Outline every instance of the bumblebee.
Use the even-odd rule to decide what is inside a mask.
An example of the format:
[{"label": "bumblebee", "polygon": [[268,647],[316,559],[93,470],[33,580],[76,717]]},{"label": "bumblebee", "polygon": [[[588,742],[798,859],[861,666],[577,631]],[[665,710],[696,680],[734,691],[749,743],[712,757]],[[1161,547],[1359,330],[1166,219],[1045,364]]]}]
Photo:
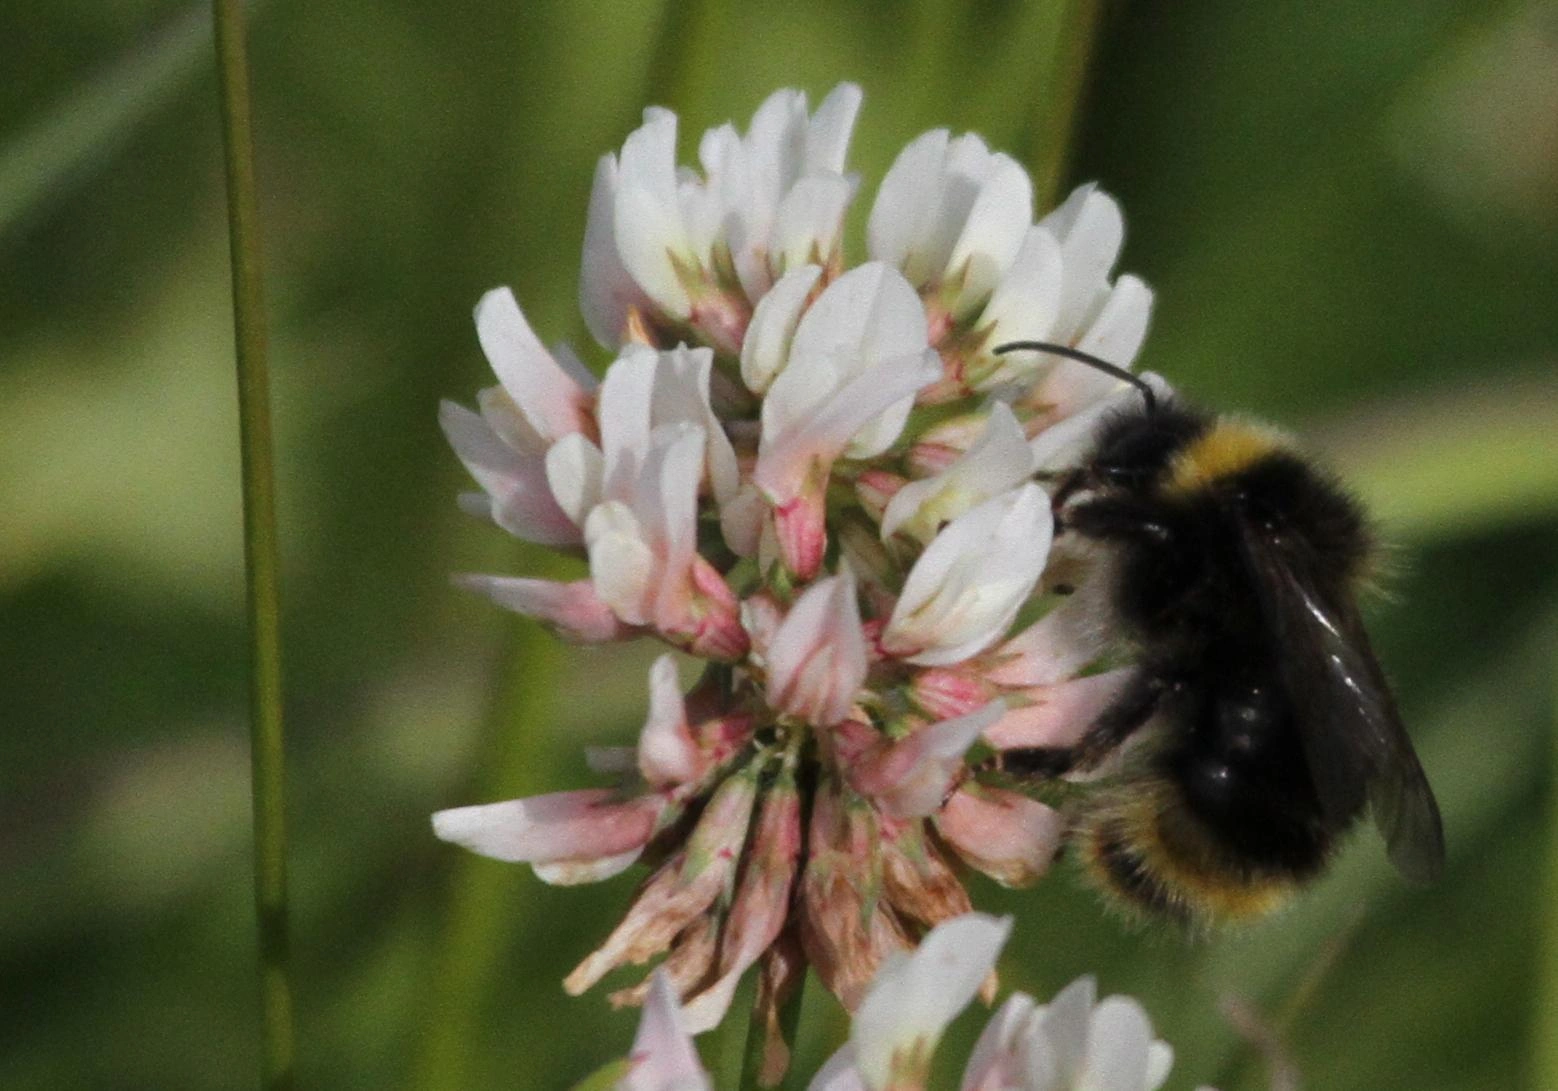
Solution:
[{"label": "bumblebee", "polygon": [[1074,815],[1071,842],[1096,884],[1130,911],[1197,924],[1267,913],[1324,870],[1344,835],[1367,813],[1383,835],[1390,860],[1408,879],[1430,881],[1443,870],[1444,846],[1439,810],[1362,624],[1355,598],[1377,548],[1358,503],[1278,433],[1260,424],[1208,413],[1156,392],[1140,378],[1088,354],[1043,342],[1016,342],[995,351],[1034,350],[1069,357],[1135,385],[1142,399],[1102,420],[1081,463],[1052,483],[1057,539],[1095,545],[1100,610],[1132,654],[1133,670],[1122,690],[1071,747],[1007,749],[992,764],[1014,778],[1032,780],[1090,771],[1118,753],[1118,771],[1086,794]]}]

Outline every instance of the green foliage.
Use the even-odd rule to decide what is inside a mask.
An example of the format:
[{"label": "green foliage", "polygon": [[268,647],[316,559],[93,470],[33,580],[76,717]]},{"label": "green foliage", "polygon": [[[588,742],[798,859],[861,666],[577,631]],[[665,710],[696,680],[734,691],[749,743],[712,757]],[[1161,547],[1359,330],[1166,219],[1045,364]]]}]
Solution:
[{"label": "green foliage", "polygon": [[[449,571],[565,571],[454,510],[463,475],[435,427],[438,398],[469,400],[489,380],[468,317],[483,289],[509,282],[543,336],[586,344],[573,302],[590,172],[653,100],[683,112],[683,136],[750,111],[769,89],[859,80],[867,92],[853,159],[869,193],[898,145],[931,124],[976,130],[1048,171],[1057,134],[1034,129],[1048,97],[1066,93],[1065,59],[1037,48],[1057,19],[1055,5],[987,2],[577,5],[270,0],[253,11],[251,52],[271,321],[281,527],[299,1085],[557,1088],[593,1070],[630,1043],[636,1015],[561,994],[559,980],[610,928],[635,879],[565,890],[434,842],[426,818],[433,808],[589,784],[581,748],[628,741],[641,720],[650,648],[569,649],[447,586]],[[1213,406],[1259,413],[1311,437],[1371,500],[1400,555],[1374,630],[1444,807],[1452,860],[1443,885],[1418,891],[1391,876],[1373,836],[1361,836],[1322,885],[1275,921],[1201,942],[1123,928],[1065,867],[1030,892],[976,885],[976,903],[1019,915],[1004,982],[1046,996],[1083,971],[1142,999],[1179,1056],[1174,1086],[1264,1087],[1275,1055],[1324,1088],[1552,1086],[1553,1043],[1553,896],[1553,651],[1558,628],[1558,478],[1551,439],[1558,332],[1558,165],[1551,156],[1555,77],[1524,3],[1320,1],[1306,6],[1105,4],[1070,180],[1096,179],[1121,198],[1131,232],[1124,262],[1160,293],[1144,364]],[[184,4],[68,1],[7,11],[0,52],[14,73],[0,100],[0,646],[8,730],[0,738],[0,991],[0,1086],[251,1087],[259,1069],[249,850],[243,573],[220,148],[213,80],[173,50]],[[807,991],[797,1066],[809,1072],[839,1041],[837,1005]],[[740,1067],[740,1026],[704,1052]],[[942,1052],[965,1055],[978,1020],[963,1019]],[[1489,125],[1506,155],[1479,151]],[[108,72],[123,94],[96,95]]]}]

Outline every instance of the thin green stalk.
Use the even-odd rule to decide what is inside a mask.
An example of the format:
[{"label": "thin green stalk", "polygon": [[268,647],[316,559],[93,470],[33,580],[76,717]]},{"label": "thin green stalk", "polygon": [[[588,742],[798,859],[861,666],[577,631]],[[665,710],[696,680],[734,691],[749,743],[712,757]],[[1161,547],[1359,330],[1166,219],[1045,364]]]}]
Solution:
[{"label": "thin green stalk", "polygon": [[1534,1033],[1531,1087],[1558,1087],[1558,690],[1555,690],[1552,714],[1553,723],[1549,740],[1552,768],[1548,789],[1548,838],[1544,897],[1538,904],[1547,907],[1539,969],[1539,982]]},{"label": "thin green stalk", "polygon": [[251,728],[255,882],[262,1031],[262,1088],[278,1091],[293,1086],[294,1046],[288,952],[284,762],[280,653],[277,534],[259,233],[243,8],[237,0],[213,0],[213,7],[228,196],[243,493],[247,602],[251,648]]}]

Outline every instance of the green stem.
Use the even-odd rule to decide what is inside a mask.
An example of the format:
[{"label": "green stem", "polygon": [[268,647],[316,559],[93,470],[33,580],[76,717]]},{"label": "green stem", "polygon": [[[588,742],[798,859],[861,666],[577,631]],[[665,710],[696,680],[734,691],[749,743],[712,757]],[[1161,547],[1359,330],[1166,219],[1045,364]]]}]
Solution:
[{"label": "green stem", "polygon": [[1548,789],[1548,839],[1544,898],[1538,903],[1547,907],[1540,954],[1538,996],[1534,1009],[1537,1014],[1534,1031],[1533,1086],[1558,1087],[1558,691],[1556,691],[1552,714],[1555,721],[1550,738],[1552,773]]},{"label": "green stem", "polygon": [[255,882],[262,1028],[262,1087],[278,1091],[293,1086],[294,1046],[288,959],[284,761],[280,651],[277,535],[259,234],[243,9],[237,0],[213,0],[213,7],[228,196],[242,468],[247,602],[251,649],[251,728]]}]

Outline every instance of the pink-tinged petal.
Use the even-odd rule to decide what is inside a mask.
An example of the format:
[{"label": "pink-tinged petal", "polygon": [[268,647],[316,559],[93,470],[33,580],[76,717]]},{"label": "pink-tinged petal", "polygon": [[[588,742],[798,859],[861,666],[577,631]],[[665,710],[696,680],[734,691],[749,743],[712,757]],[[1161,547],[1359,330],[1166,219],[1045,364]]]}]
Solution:
[{"label": "pink-tinged petal", "polygon": [[643,962],[668,949],[672,939],[723,895],[727,897],[746,836],[756,793],[755,774],[749,770],[723,780],[701,815],[682,852],[665,863],[642,887],[629,910],[601,947],[581,962],[563,982],[569,995],[579,995],[620,964]]},{"label": "pink-tinged petal", "polygon": [[789,269],[757,303],[740,354],[742,381],[752,393],[763,394],[785,365],[796,328],[823,271],[820,266],[808,264]]},{"label": "pink-tinged petal", "polygon": [[683,1026],[681,1010],[675,990],[665,972],[657,970],[653,978],[630,1056],[628,1072],[618,1084],[618,1091],[712,1091],[713,1085],[703,1069],[689,1033]]},{"label": "pink-tinged petal", "polygon": [[[869,427],[874,443],[888,434],[876,426],[890,417],[897,422],[882,447],[892,444],[908,415],[914,393],[941,377],[939,358],[931,349],[922,354],[890,360],[848,382],[819,407],[807,406],[810,417],[785,422],[785,428],[771,428],[766,420],[753,480],[777,506],[797,497],[811,477],[820,472],[825,478],[834,460],[850,448],[851,457],[867,457],[878,452],[856,452],[850,440]],[[779,378],[793,373],[788,367]]]},{"label": "pink-tinged petal", "polygon": [[808,835],[808,857],[802,877],[799,902],[800,936],[807,958],[824,984],[849,1010],[857,1007],[878,967],[889,954],[911,947],[902,922],[882,905],[875,888],[872,860],[878,838],[878,821],[873,807],[853,793],[824,778],[815,794]]},{"label": "pink-tinged petal", "polygon": [[688,1024],[694,1034],[714,1027],[724,1017],[743,974],[771,947],[788,921],[791,894],[801,845],[801,803],[792,775],[787,770],[765,796],[751,846],[747,850],[742,878],[725,928],[719,965],[721,978],[687,1005]]},{"label": "pink-tinged petal", "polygon": [[1017,1091],[1029,1087],[1048,1087],[1043,1083],[1025,1083],[1023,1058],[1019,1054],[1035,1009],[1035,1001],[1023,993],[1014,993],[990,1019],[970,1055],[960,1086],[960,1091]]},{"label": "pink-tinged petal", "polygon": [[540,459],[528,457],[505,445],[481,416],[447,400],[440,407],[439,421],[452,448],[474,478],[492,500],[492,519],[502,528],[524,540],[550,546],[579,544],[579,530],[553,497],[547,484],[544,465]]},{"label": "pink-tinged petal", "polygon": [[964,771],[963,755],[1001,715],[1004,705],[998,700],[971,714],[925,726],[900,740],[862,755],[851,767],[849,777],[853,789],[874,799],[883,814],[904,819],[926,816],[936,810]]},{"label": "pink-tinged petal", "polygon": [[854,578],[849,572],[816,583],[802,594],[778,628],[769,647],[767,699],[771,708],[815,726],[828,726],[846,719],[864,682],[868,665]]},{"label": "pink-tinged petal", "polygon": [[695,780],[704,771],[704,763],[688,726],[675,657],[667,654],[658,658],[650,670],[650,698],[648,716],[641,733],[637,751],[639,771],[648,783],[659,788]]},{"label": "pink-tinged petal", "polygon": [[884,964],[855,1015],[851,1033],[858,1066],[868,1086],[881,1089],[904,1086],[903,1080],[924,1082],[932,1055],[946,1026],[971,1001],[993,969],[1000,950],[1011,932],[1011,919],[971,913],[932,928],[912,954],[893,956]]},{"label": "pink-tinged petal", "polygon": [[937,476],[908,483],[898,490],[887,505],[882,518],[881,533],[884,539],[901,529],[924,544],[930,542],[943,525],[973,507],[1022,484],[1032,473],[1032,458],[1025,436],[1010,407],[996,400],[991,406],[984,431],[968,452]]},{"label": "pink-tinged petal", "polygon": [[728,547],[739,557],[752,557],[758,553],[769,508],[760,491],[749,482],[744,482],[730,500],[723,505],[719,513],[721,532]]},{"label": "pink-tinged petal", "polygon": [[700,555],[695,554],[689,571],[690,589],[690,623],[685,627],[668,628],[667,633],[685,639],[687,651],[696,656],[723,661],[735,661],[746,655],[751,645],[740,615],[740,602],[717,570]]},{"label": "pink-tinged petal", "polygon": [[914,703],[923,711],[938,720],[952,719],[968,714],[990,703],[996,695],[996,689],[981,671],[940,668],[929,668],[915,673],[910,690]]},{"label": "pink-tinged petal", "polygon": [[637,634],[625,625],[597,595],[592,581],[583,580],[566,583],[543,580],[471,574],[454,577],[457,585],[484,595],[501,606],[542,622],[565,640],[581,643],[595,643],[628,639]]},{"label": "pink-tinged petal", "polygon": [[492,804],[462,807],[434,813],[433,830],[440,839],[461,845],[482,855],[509,862],[542,863],[613,856],[641,848],[647,841],[666,802],[655,795],[621,799],[609,788],[561,792]]},{"label": "pink-tinged petal", "polygon": [[593,430],[592,399],[557,363],[531,329],[509,288],[500,287],[485,294],[475,308],[475,321],[481,346],[503,387],[538,434],[553,442],[569,434]]},{"label": "pink-tinged petal", "polygon": [[773,528],[779,555],[788,571],[800,581],[810,580],[820,572],[827,545],[825,510],[828,465],[818,462],[812,462],[807,477],[794,495],[776,504],[773,510]]},{"label": "pink-tinged petal", "polygon": [[1030,689],[1022,694],[1032,703],[1010,709],[984,733],[992,747],[1002,750],[1023,747],[1062,747],[1074,744],[1120,694],[1135,673],[1134,668],[1122,668],[1106,673]]},{"label": "pink-tinged petal", "polygon": [[1006,886],[1023,886],[1037,879],[1047,870],[1059,847],[1066,823],[1060,812],[1012,791],[981,787],[977,793],[966,788],[954,793],[935,818],[939,833],[966,862]]},{"label": "pink-tinged petal", "polygon": [[928,545],[911,570],[881,640],[883,651],[920,665],[939,666],[960,662],[984,649],[1003,635],[1034,588],[1047,558],[1053,524],[1048,497],[1036,485],[1028,484],[980,504],[954,520]]},{"label": "pink-tinged petal", "polygon": [[1107,614],[1090,600],[1091,587],[1074,595],[984,657],[987,662],[984,674],[990,681],[1006,687],[1024,687],[1051,684],[1071,677],[1101,654],[1107,646],[1110,636],[1104,623]]}]

